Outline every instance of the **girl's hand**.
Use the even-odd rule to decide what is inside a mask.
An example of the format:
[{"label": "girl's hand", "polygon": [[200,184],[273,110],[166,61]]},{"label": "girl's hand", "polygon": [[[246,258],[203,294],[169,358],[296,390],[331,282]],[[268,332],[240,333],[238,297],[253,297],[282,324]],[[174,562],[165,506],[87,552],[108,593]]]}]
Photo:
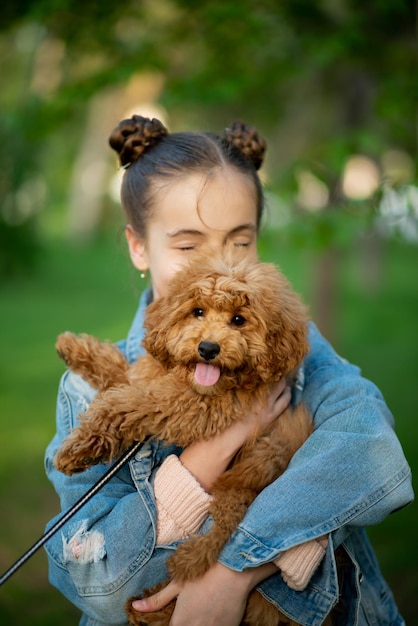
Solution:
[{"label": "girl's hand", "polygon": [[240,572],[234,571],[218,563],[200,579],[182,584],[172,581],[158,593],[143,600],[133,602],[133,608],[142,612],[151,612],[160,610],[172,600],[177,597],[175,609],[170,622],[170,626],[182,626],[186,624],[190,626],[236,626],[240,624],[245,608],[248,595],[252,588],[264,579],[278,571],[274,564],[269,563],[256,568]]},{"label": "girl's hand", "polygon": [[245,419],[233,424],[222,432],[208,440],[195,442],[186,448],[180,456],[181,462],[198,481],[204,490],[210,493],[211,488],[218,477],[224,472],[235,455],[245,442],[254,432],[259,427],[265,427],[281,414],[288,406],[292,395],[284,379],[278,383],[272,384],[264,405],[254,402],[252,409]]},{"label": "girl's hand", "polygon": [[285,379],[271,385],[269,393],[264,404],[254,403],[252,411],[245,420],[248,430],[246,439],[251,435],[255,428],[259,426],[264,427],[271,423],[287,409],[291,399],[291,391]]}]

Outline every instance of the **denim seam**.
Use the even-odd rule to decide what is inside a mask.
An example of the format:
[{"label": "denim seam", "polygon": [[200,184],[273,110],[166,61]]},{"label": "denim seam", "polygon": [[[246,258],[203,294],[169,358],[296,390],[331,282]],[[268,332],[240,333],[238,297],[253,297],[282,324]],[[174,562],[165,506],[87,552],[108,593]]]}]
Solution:
[{"label": "denim seam", "polygon": [[71,404],[68,393],[66,390],[66,386],[70,372],[68,369],[63,376],[61,385],[60,389],[60,393],[62,398],[62,402],[63,412],[65,419],[65,427],[68,434],[74,426],[74,420],[72,416]]},{"label": "denim seam", "polygon": [[406,464],[400,472],[399,472],[393,477],[387,481],[385,485],[374,492],[360,505],[351,509],[343,516],[335,518],[335,520],[339,527],[347,524],[355,519],[362,513],[370,508],[392,492],[401,484],[410,477],[411,473],[410,467]]}]

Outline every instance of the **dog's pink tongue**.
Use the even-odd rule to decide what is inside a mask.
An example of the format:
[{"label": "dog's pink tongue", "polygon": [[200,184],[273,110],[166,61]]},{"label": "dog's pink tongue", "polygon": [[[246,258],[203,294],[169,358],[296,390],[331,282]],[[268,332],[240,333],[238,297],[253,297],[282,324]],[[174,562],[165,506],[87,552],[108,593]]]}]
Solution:
[{"label": "dog's pink tongue", "polygon": [[204,363],[197,363],[194,374],[195,380],[199,385],[207,387],[212,386],[217,382],[220,376],[220,368],[216,366],[210,364]]}]

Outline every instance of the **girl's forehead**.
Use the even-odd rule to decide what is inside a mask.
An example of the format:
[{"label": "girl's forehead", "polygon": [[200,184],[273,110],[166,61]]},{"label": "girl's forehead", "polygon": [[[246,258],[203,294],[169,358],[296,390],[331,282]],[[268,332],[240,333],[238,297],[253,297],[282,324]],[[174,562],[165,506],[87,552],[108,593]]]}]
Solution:
[{"label": "girl's forehead", "polygon": [[154,197],[153,220],[164,222],[169,231],[181,228],[193,228],[200,229],[205,226],[213,229],[226,230],[231,230],[243,224],[252,224],[256,226],[257,217],[256,194],[253,183],[248,177],[230,167],[212,171],[209,175],[195,172],[178,178],[166,180],[158,187]]}]

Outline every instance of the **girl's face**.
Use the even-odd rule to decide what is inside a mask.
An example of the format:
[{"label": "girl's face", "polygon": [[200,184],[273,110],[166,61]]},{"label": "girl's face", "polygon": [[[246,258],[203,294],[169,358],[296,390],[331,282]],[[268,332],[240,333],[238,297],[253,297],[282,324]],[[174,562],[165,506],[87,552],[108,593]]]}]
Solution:
[{"label": "girl's face", "polygon": [[131,259],[137,269],[144,271],[149,269],[153,288],[154,299],[165,294],[169,281],[179,268],[189,261],[193,254],[217,251],[221,252],[228,245],[244,248],[248,256],[255,259],[257,255],[257,211],[255,190],[252,183],[242,174],[232,167],[215,170],[210,177],[199,173],[194,173],[175,179],[164,180],[156,186],[153,198],[154,204],[147,227],[147,235],[144,241],[128,226],[126,232]]}]

